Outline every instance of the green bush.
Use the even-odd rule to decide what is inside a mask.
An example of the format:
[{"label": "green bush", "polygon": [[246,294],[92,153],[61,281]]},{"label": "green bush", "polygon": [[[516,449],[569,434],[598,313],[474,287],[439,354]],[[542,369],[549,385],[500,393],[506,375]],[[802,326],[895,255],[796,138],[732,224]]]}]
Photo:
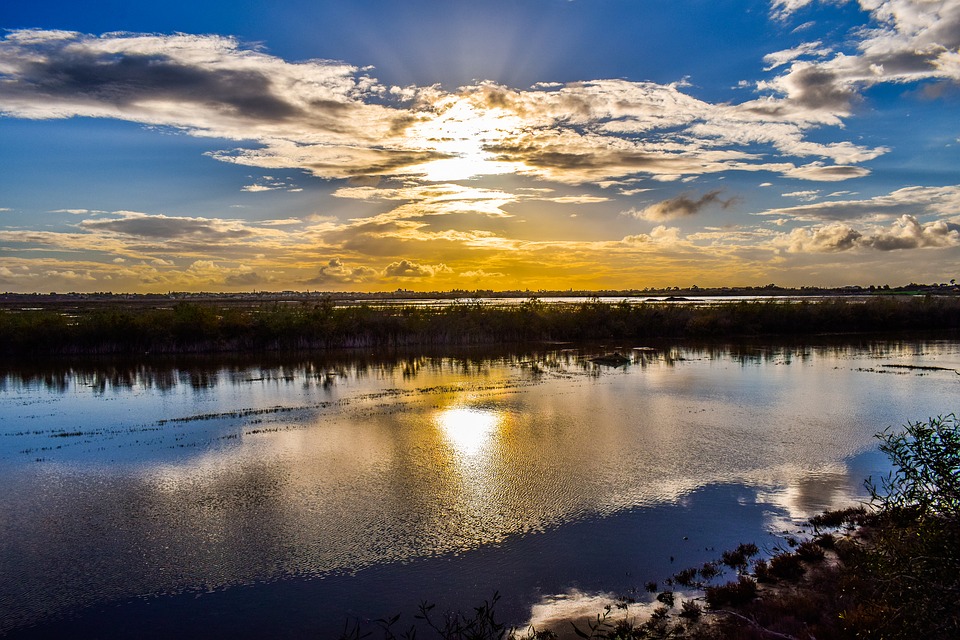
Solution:
[{"label": "green bush", "polygon": [[934,515],[954,520],[960,518],[960,422],[953,413],[924,422],[908,423],[902,431],[886,430],[878,435],[881,441],[880,449],[889,457],[896,469],[881,481],[879,487],[868,479],[868,486],[873,503],[882,511],[915,511],[920,515]]}]

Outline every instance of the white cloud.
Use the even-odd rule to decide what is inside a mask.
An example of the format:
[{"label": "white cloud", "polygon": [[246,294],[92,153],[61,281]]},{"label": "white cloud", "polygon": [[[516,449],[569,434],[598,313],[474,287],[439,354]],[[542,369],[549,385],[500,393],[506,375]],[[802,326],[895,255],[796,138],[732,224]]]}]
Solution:
[{"label": "white cloud", "polygon": [[842,222],[834,222],[818,227],[793,229],[789,234],[782,234],[774,240],[774,246],[782,246],[792,253],[827,252],[845,251],[859,247],[883,251],[915,249],[955,247],[960,246],[960,224],[938,221],[922,223],[914,216],[903,215],[888,227],[872,226],[862,231]]},{"label": "white cloud", "polygon": [[[439,87],[386,88],[350,64],[328,61],[288,62],[220,36],[111,34],[96,37],[75,32],[13,31],[0,41],[0,64],[5,80],[0,109],[9,116],[28,118],[103,117],[174,127],[195,136],[237,140],[238,147],[209,151],[210,158],[270,170],[285,168],[303,170],[321,178],[349,178],[358,184],[383,176],[432,181],[502,173],[517,173],[568,184],[595,183],[605,187],[639,175],[669,181],[728,171],[770,171],[812,179],[843,179],[864,173],[805,169],[784,158],[812,156],[842,166],[867,161],[887,151],[847,142],[811,142],[805,135],[812,126],[841,124],[832,110],[813,116],[809,109],[785,108],[782,100],[768,98],[737,105],[714,105],[685,94],[686,82],[664,84],[610,80],[538,85],[524,91],[486,82],[448,92]],[[806,83],[800,88],[796,63],[769,87],[777,91],[814,91]],[[266,177],[243,188],[255,192],[291,187]],[[821,50],[803,45],[791,53],[773,54],[777,61]]]},{"label": "white cloud", "polygon": [[675,227],[668,227],[664,225],[659,225],[652,230],[650,234],[637,234],[624,237],[621,242],[628,245],[645,245],[649,244],[660,245],[674,245],[681,241],[679,228]]},{"label": "white cloud", "polygon": [[792,197],[804,201],[810,201],[814,200],[819,196],[820,192],[819,190],[802,190],[782,194],[783,197]]},{"label": "white cloud", "polygon": [[792,230],[789,234],[778,239],[775,244],[786,245],[787,250],[793,253],[810,252],[829,252],[846,250],[855,247],[863,236],[860,232],[838,221],[824,226],[807,229],[800,228]]},{"label": "white cloud", "polygon": [[[784,98],[766,101],[765,107],[769,112],[790,113],[796,116],[805,112],[812,118],[819,117],[825,122],[850,115],[853,104],[859,101],[862,89],[881,83],[904,83],[925,80],[960,81],[960,0],[859,0],[860,8],[869,14],[870,24],[854,32],[855,48],[815,62],[798,60],[790,53],[802,50],[824,57],[817,43],[805,43],[792,50],[772,55],[768,61],[772,66],[792,62],[786,72],[771,80],[758,85],[761,90],[770,90]],[[798,9],[809,4],[811,0],[774,0],[771,13],[778,18],[785,18]]]},{"label": "white cloud", "polygon": [[[891,219],[906,215],[932,215],[944,217],[960,215],[960,185],[939,187],[906,187],[887,194],[859,200],[838,200],[766,210],[762,215],[779,216],[787,216],[800,220],[814,221],[819,220],[850,220],[861,219],[866,220]],[[842,195],[842,191],[832,195]]]},{"label": "white cloud", "polygon": [[833,52],[829,47],[823,47],[821,41],[816,41],[802,44],[793,48],[772,53],[764,56],[764,61],[768,66],[764,69],[768,71],[777,68],[804,56],[823,57]]},{"label": "white cloud", "polygon": [[901,249],[910,249],[934,247],[953,247],[960,246],[960,225],[943,221],[924,223],[919,222],[915,216],[903,215],[888,229],[879,231],[868,239],[865,243],[874,248],[887,251]]},{"label": "white cloud", "polygon": [[789,18],[792,14],[801,9],[816,1],[817,0],[772,0],[771,5],[771,14],[775,19],[784,20]]}]

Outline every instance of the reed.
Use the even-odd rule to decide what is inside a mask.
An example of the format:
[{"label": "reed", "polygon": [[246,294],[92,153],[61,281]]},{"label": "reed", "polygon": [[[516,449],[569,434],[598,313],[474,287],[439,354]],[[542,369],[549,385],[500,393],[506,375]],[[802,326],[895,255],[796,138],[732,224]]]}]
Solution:
[{"label": "reed", "polygon": [[0,355],[120,354],[290,351],[362,347],[443,346],[622,339],[636,340],[697,338],[702,339],[849,333],[921,331],[955,332],[960,329],[960,298],[927,296],[903,297],[879,296],[864,301],[839,298],[817,302],[739,302],[707,306],[593,301],[548,304],[534,298],[516,305],[493,306],[476,302],[460,302],[438,307],[369,304],[338,306],[329,300],[292,306],[275,304],[250,308],[224,307],[214,302],[198,303],[182,302],[167,308],[82,308],[69,311],[0,311]]}]

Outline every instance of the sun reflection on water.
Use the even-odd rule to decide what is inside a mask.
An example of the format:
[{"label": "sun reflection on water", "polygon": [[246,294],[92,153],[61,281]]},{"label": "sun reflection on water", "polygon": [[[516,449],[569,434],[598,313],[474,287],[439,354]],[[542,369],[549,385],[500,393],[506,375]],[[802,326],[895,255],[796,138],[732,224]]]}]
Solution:
[{"label": "sun reflection on water", "polygon": [[448,442],[459,454],[467,456],[475,456],[483,451],[494,437],[502,420],[501,414],[495,410],[470,407],[457,406],[445,409],[437,414],[435,420]]}]

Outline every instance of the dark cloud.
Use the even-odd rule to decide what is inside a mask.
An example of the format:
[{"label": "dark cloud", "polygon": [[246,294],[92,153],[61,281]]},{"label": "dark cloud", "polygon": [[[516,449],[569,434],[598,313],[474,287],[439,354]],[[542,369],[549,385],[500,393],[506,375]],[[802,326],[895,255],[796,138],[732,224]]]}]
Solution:
[{"label": "dark cloud", "polygon": [[352,267],[346,266],[340,258],[334,258],[329,260],[325,266],[321,267],[317,276],[306,281],[305,284],[318,285],[334,285],[350,283],[360,283],[375,277],[379,275],[376,270],[364,266]]},{"label": "dark cloud", "polygon": [[209,69],[184,63],[162,55],[100,53],[87,50],[47,50],[45,58],[25,64],[16,78],[5,83],[4,91],[10,93],[24,92],[33,95],[40,94],[54,101],[86,99],[123,108],[139,103],[158,100],[193,103],[258,120],[281,121],[299,114],[299,109],[273,94],[270,78],[258,71],[215,68]]},{"label": "dark cloud", "polygon": [[793,100],[803,106],[811,109],[844,112],[849,111],[852,104],[860,99],[859,94],[837,74],[830,70],[811,65],[794,71],[789,76],[790,96]]},{"label": "dark cloud", "polygon": [[212,219],[169,217],[161,215],[150,216],[142,214],[137,214],[117,219],[85,220],[80,223],[81,227],[88,230],[105,230],[142,238],[168,240],[179,239],[200,239],[211,242],[248,238],[253,235],[253,231],[238,225]]},{"label": "dark cloud", "polygon": [[256,272],[252,272],[237,273],[228,275],[225,279],[225,284],[235,286],[251,286],[259,284],[263,282],[263,280]]},{"label": "dark cloud", "polygon": [[800,166],[789,169],[783,172],[785,176],[806,180],[836,182],[854,178],[863,177],[870,174],[869,170],[862,167],[850,165],[834,165],[828,166],[818,163],[812,163]]},{"label": "dark cloud", "polygon": [[529,166],[555,169],[578,170],[606,169],[613,167],[630,167],[636,170],[662,168],[670,163],[670,158],[660,154],[599,149],[588,152],[576,152],[558,151],[533,145],[488,145],[485,150],[498,155],[498,160],[511,161],[522,161]]},{"label": "dark cloud", "polygon": [[716,190],[704,194],[700,198],[694,199],[684,194],[667,200],[662,201],[647,207],[641,211],[633,211],[632,216],[652,221],[661,221],[698,214],[704,209],[714,204],[718,204],[725,209],[737,202],[738,198],[732,197],[725,200],[720,198],[721,190]]}]

